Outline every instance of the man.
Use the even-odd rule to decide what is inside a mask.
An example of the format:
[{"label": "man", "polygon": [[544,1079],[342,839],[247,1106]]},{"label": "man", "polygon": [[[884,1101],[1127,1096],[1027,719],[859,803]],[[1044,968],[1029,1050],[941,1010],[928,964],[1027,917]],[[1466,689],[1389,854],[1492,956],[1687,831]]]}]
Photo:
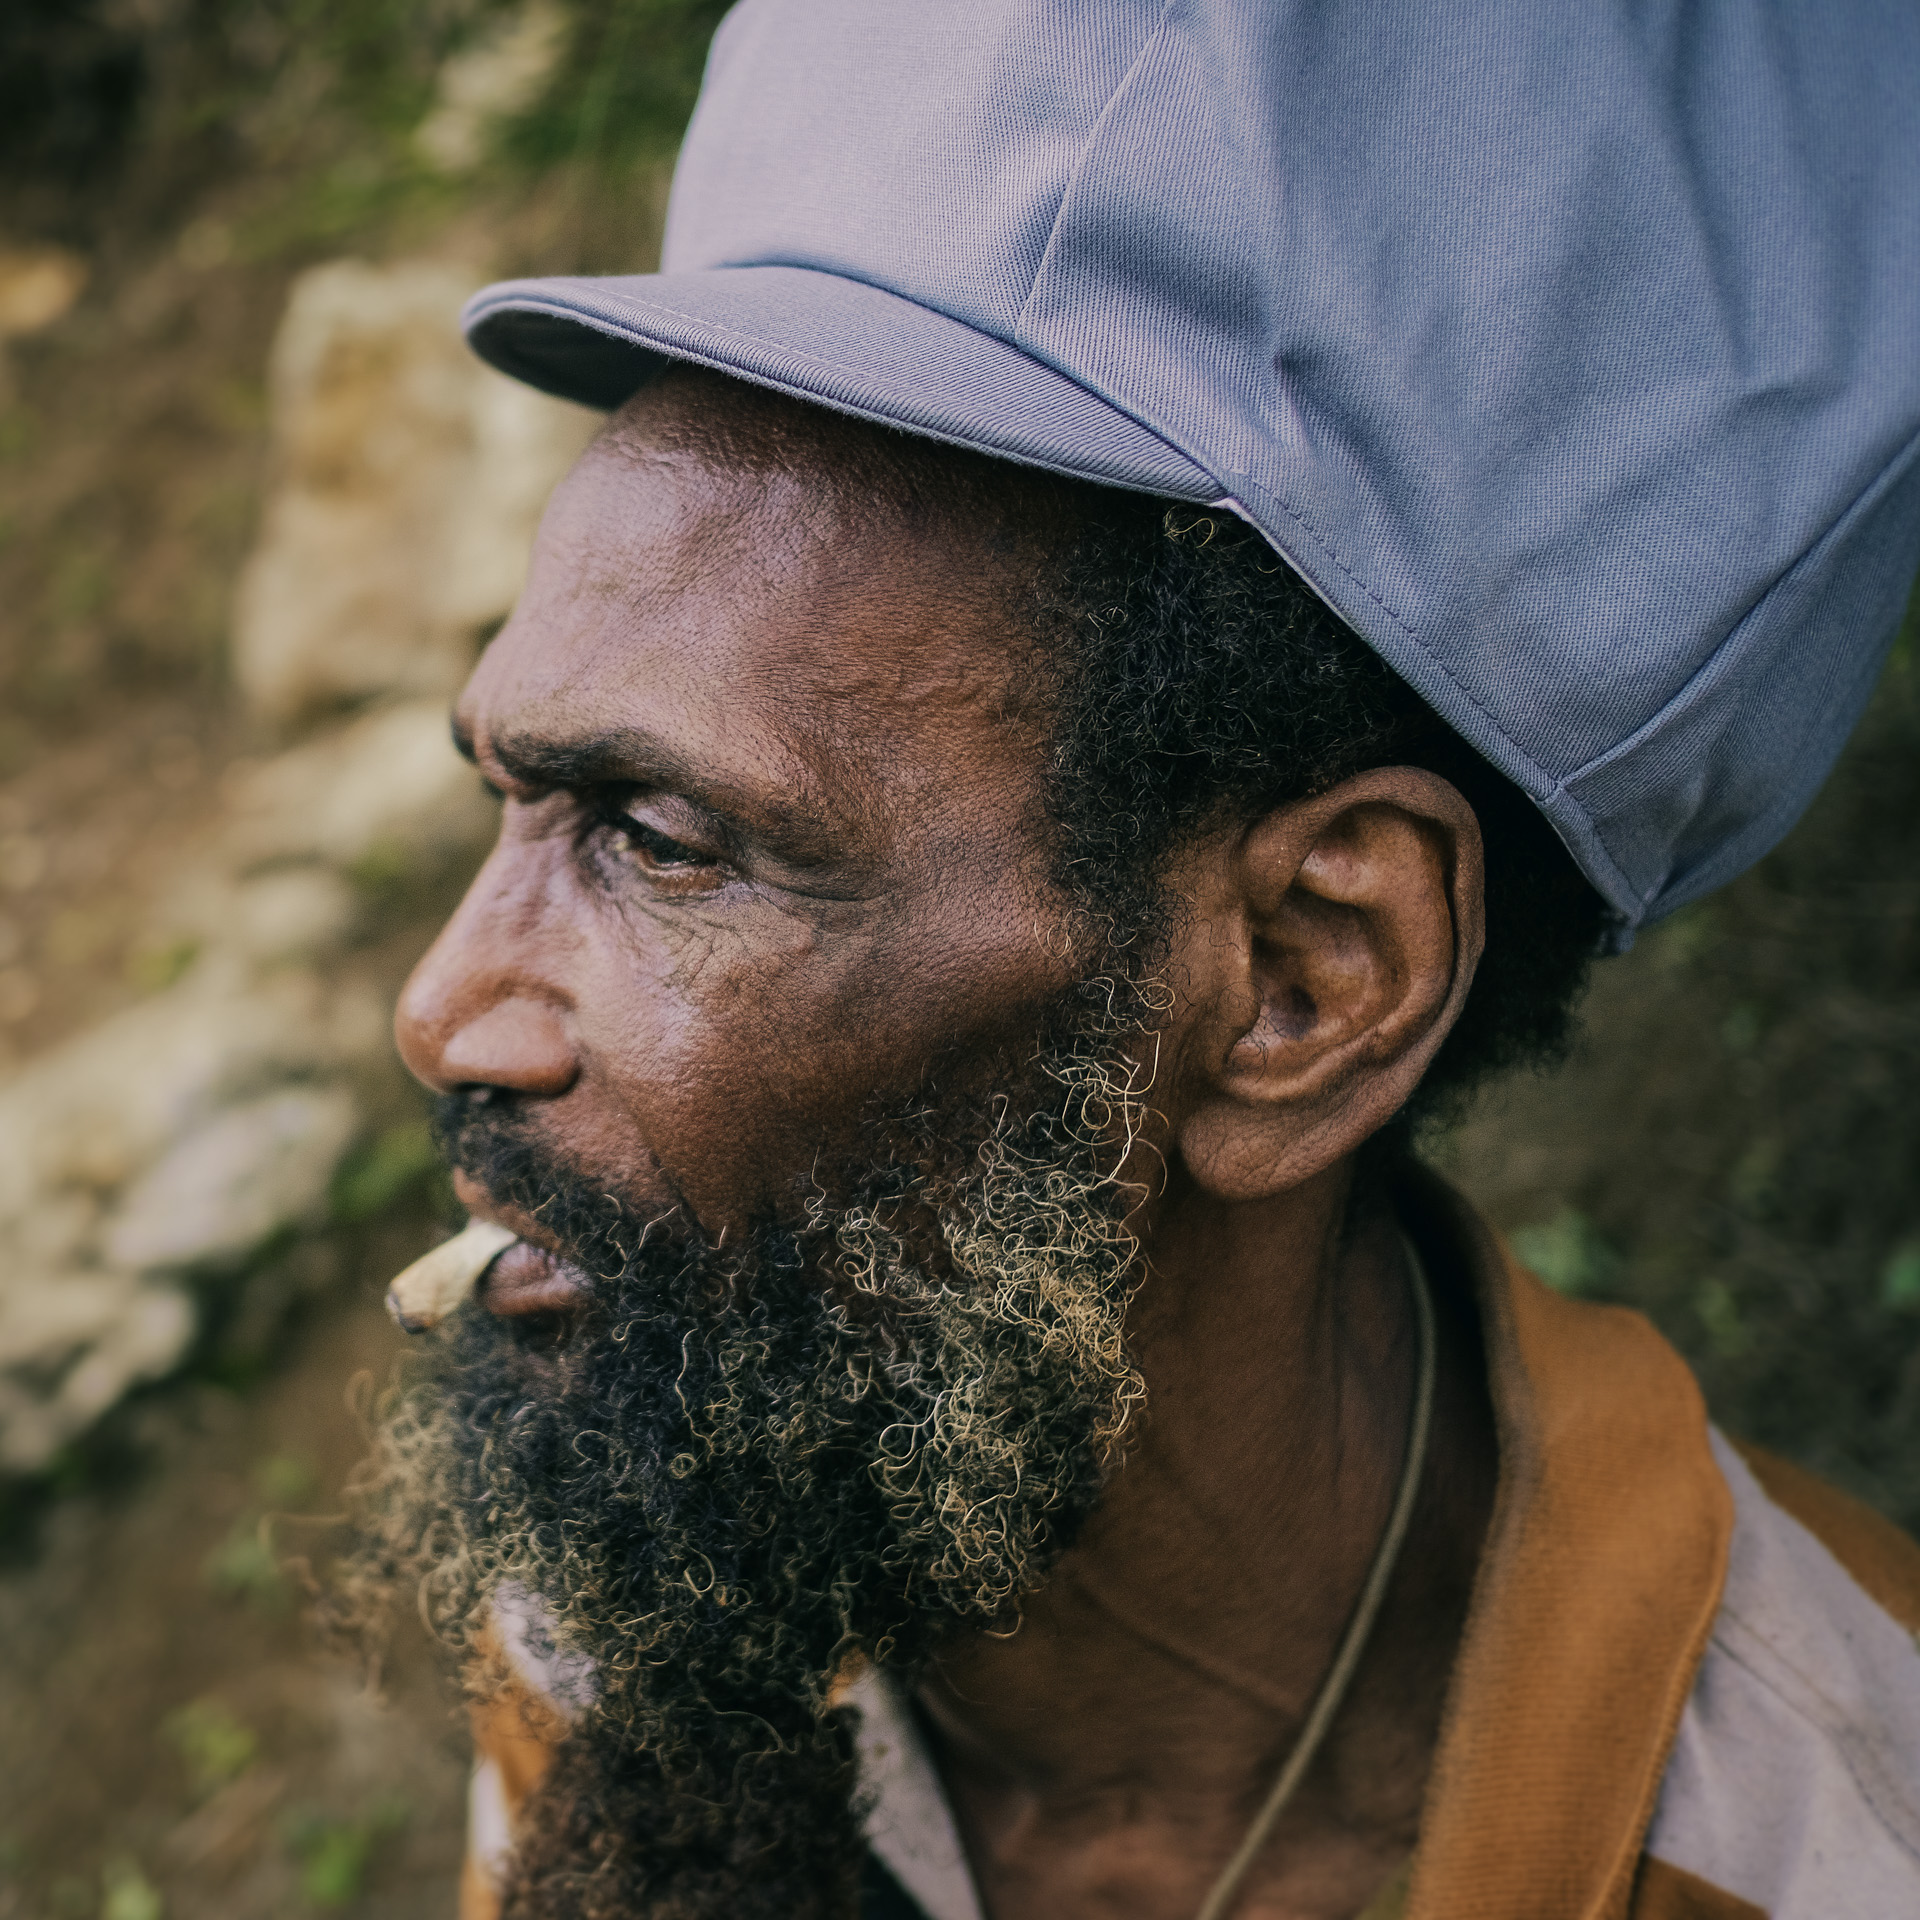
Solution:
[{"label": "man", "polygon": [[499,366],[613,412],[547,515],[525,596],[458,703],[456,733],[504,801],[500,846],[405,993],[398,1021],[476,1224],[394,1295],[439,1344],[368,1469],[351,1605],[414,1597],[469,1659],[481,1753],[465,1912],[597,1916],[1883,1916],[1920,1912],[1920,1549],[1849,1501],[1712,1433],[1684,1365],[1637,1316],[1549,1295],[1411,1155],[1413,1129],[1498,1067],[1552,1053],[1594,952],[1741,868],[1791,823],[1859,709],[1920,557],[1920,221],[1912,182],[1920,33],[1902,10],[1429,10],[1398,18],[1246,5],[880,7],[752,5],[724,27],[678,177],[662,276],[506,285],[475,301],[474,344]]}]

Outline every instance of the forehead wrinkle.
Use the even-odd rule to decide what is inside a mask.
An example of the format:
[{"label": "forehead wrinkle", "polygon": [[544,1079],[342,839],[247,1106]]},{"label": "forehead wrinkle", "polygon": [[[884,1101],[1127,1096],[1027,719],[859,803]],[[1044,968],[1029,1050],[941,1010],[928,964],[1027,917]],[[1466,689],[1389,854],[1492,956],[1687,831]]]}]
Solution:
[{"label": "forehead wrinkle", "polygon": [[779,781],[800,810],[860,828],[877,847],[923,820],[927,794],[953,795],[983,777],[1004,789],[1015,758],[1021,787],[1038,780],[1043,739],[1021,694],[1016,658],[986,630],[977,596],[961,594],[910,566],[899,571],[826,568],[761,595],[751,586],[718,610],[684,603],[633,608],[621,625],[648,645],[696,666],[716,639],[728,672],[708,678],[701,692],[713,725],[740,757],[779,766]]},{"label": "forehead wrinkle", "polygon": [[[849,512],[850,503],[814,476],[781,469],[763,470],[716,462],[704,449],[657,445],[602,434],[574,469],[590,502],[586,518],[588,540],[602,559],[616,561],[612,574],[630,573],[637,518],[652,522],[644,560],[651,589],[683,591],[710,575],[716,550],[766,573],[769,560],[791,560],[844,546],[874,526],[873,502],[864,513]],[[595,475],[612,475],[614,485],[604,492],[592,484]],[[625,583],[610,577],[604,586],[618,592]]]},{"label": "forehead wrinkle", "polygon": [[814,698],[795,704],[787,723],[817,761],[832,762],[870,810],[890,824],[933,826],[952,800],[965,801],[969,827],[981,826],[1003,796],[1037,787],[1043,767],[1043,738],[1021,709],[1002,663],[952,655],[943,650],[904,647],[892,661],[864,661],[861,670],[814,689]]},{"label": "forehead wrinkle", "polygon": [[[875,816],[871,783],[845,753],[824,749],[813,729],[791,726],[797,685],[844,659],[837,649],[795,643],[819,618],[784,619],[782,604],[796,597],[774,559],[818,551],[824,543],[769,510],[764,493],[743,483],[693,493],[679,481],[714,477],[692,456],[613,447],[599,464],[622,468],[621,492],[630,500],[634,467],[666,469],[666,483],[630,518],[586,479],[544,529],[539,591],[526,596],[515,624],[550,633],[568,654],[559,684],[522,683],[515,711],[497,716],[488,730],[503,758],[544,765],[578,783],[624,779],[654,781],[758,826],[809,839],[855,833]],[[677,716],[672,736],[647,722],[661,708]],[[814,606],[831,594],[800,595]]]},{"label": "forehead wrinkle", "polygon": [[[1014,611],[1021,559],[966,539],[966,517],[903,515],[882,489],[859,488],[856,476],[782,447],[756,459],[637,415],[617,420],[582,463],[569,540],[552,555],[573,578],[548,604],[557,613],[571,599],[580,640],[610,668],[605,733],[628,733],[632,760],[681,792],[790,836],[840,835],[879,855],[938,830],[928,799],[968,801],[957,788],[1037,786],[1045,742]],[[619,711],[650,706],[648,680],[691,696],[689,737],[702,751],[661,758],[662,743]]]},{"label": "forehead wrinkle", "polygon": [[[666,509],[645,554],[646,592],[660,600],[710,585],[718,569],[737,565],[746,595],[797,572],[813,602],[865,626],[884,621],[897,645],[928,653],[919,643],[929,624],[964,633],[970,644],[989,640],[989,629],[1014,629],[1009,617],[1021,581],[1037,558],[963,514],[929,516],[910,512],[887,491],[812,450],[712,445],[700,437],[649,439],[644,418],[616,418],[586,460],[620,472],[620,489],[644,488],[652,505]],[[596,591],[625,598],[633,590],[633,517],[601,504],[596,512],[599,560],[616,562],[595,583]],[[1009,659],[1005,676],[1012,695],[1017,664]]]}]

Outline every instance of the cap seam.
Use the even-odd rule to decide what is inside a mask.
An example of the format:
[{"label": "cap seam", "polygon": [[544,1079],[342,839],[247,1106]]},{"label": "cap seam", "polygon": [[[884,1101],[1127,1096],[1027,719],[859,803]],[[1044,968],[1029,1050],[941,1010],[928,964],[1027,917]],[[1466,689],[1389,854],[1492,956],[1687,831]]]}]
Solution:
[{"label": "cap seam", "polygon": [[1916,431],[1876,470],[1839,513],[1835,514],[1786,566],[1782,567],[1739,619],[1658,710],[1632,734],[1566,774],[1564,785],[1600,772],[1630,753],[1659,730],[1663,721],[1676,705],[1682,704],[1751,623],[1765,613],[1779,592],[1812,560],[1836,533],[1920,452],[1920,431]]},{"label": "cap seam", "polygon": [[1009,343],[1025,354],[1032,352],[1023,339],[1027,319],[1039,286],[1053,261],[1067,207],[1084,174],[1104,128],[1166,30],[1167,22],[1179,0],[1164,0],[1160,13],[1142,41],[1135,56],[1091,122],[1073,166],[1063,184],[1048,231],[1024,297],[1013,319]]}]

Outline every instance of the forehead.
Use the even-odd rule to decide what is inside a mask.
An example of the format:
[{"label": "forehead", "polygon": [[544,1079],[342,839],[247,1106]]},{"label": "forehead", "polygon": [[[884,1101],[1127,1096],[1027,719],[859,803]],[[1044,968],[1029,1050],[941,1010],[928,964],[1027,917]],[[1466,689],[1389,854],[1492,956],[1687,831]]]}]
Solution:
[{"label": "forehead", "polygon": [[908,805],[969,769],[981,777],[1036,753],[1035,651],[1019,598],[1032,558],[980,514],[947,509],[860,454],[856,430],[837,425],[802,439],[779,417],[771,430],[719,431],[704,424],[693,396],[640,403],[617,416],[555,495],[540,533],[525,593],[462,699],[462,721],[480,739],[536,739],[547,746],[624,729],[723,780],[772,789],[808,808],[857,816]]}]

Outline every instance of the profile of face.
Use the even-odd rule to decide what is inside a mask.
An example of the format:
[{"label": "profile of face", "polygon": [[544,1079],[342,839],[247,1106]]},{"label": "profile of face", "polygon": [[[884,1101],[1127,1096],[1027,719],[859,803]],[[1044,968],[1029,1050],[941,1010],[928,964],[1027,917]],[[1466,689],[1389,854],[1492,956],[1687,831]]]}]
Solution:
[{"label": "profile of face", "polygon": [[[954,540],[954,515],[833,481],[832,454],[859,437],[706,380],[654,390],[616,419],[553,501],[522,602],[460,700],[456,731],[504,802],[499,846],[404,994],[397,1027],[405,1060],[440,1097],[441,1133],[466,1202],[522,1234],[443,1338],[433,1375],[388,1425],[366,1565],[385,1582],[427,1575],[452,1633],[478,1635],[506,1595],[600,1676],[509,1896],[524,1912],[576,1910],[610,1833],[683,1832],[632,1865],[637,1885],[693,1884],[716,1913],[825,1911],[857,1863],[847,1737],[827,1697],[849,1654],[918,1660],[946,1622],[992,1623],[1040,1578],[1096,1496],[1139,1390],[1121,1332],[1133,1250],[1120,1175],[1136,1106],[1123,990],[1088,997],[1084,934],[1051,877],[1042,793],[1045,706],[1010,610],[1025,554]],[[685,1811],[705,1799],[734,1809],[706,1832]]]},{"label": "profile of face", "polygon": [[627,405],[553,499],[522,600],[460,698],[455,731],[504,803],[498,846],[403,995],[396,1028],[406,1064],[439,1096],[439,1128],[464,1202],[518,1234],[389,1420],[362,1486],[361,1593],[426,1590],[450,1639],[478,1651],[502,1608],[526,1616],[596,1677],[517,1854],[508,1912],[844,1912],[860,1857],[849,1732],[831,1705],[835,1680],[860,1655],[912,1672],[954,1631],[1005,1626],[1072,1540],[1119,1464],[1144,1392],[1129,1320],[1155,1218],[1187,1188],[1227,1198],[1320,1177],[1407,1095],[1471,978],[1473,826],[1444,782],[1395,768],[1207,845],[1139,925],[1103,920],[1065,881],[1046,786],[1057,674],[1023,608],[1071,513],[1070,492],[1033,478],[978,501],[939,497],[869,429],[707,376],[675,374]]}]

